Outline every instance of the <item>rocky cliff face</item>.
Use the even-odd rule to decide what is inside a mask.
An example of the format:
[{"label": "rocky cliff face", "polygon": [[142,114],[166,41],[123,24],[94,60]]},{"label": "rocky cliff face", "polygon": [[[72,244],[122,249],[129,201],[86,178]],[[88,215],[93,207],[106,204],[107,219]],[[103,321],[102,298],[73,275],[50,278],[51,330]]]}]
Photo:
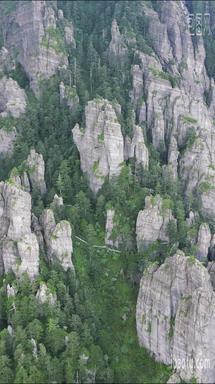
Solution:
[{"label": "rocky cliff face", "polygon": [[45,173],[45,166],[44,162],[43,157],[42,155],[37,153],[34,149],[32,149],[27,159],[26,163],[28,176],[31,187],[32,188],[38,191],[42,195],[46,192]]},{"label": "rocky cliff face", "polygon": [[[174,178],[179,174],[184,183],[185,192],[187,196],[192,192],[199,194],[202,204],[202,212],[205,217],[212,219],[215,215],[214,196],[214,164],[215,160],[214,151],[214,134],[213,123],[214,103],[213,92],[209,107],[205,102],[205,94],[209,94],[213,88],[213,80],[208,78],[205,67],[205,51],[202,36],[198,37],[194,47],[187,22],[187,9],[183,2],[168,1],[161,1],[158,13],[143,3],[142,12],[149,18],[149,33],[154,51],[153,57],[136,50],[136,55],[140,63],[132,67],[133,89],[131,96],[139,123],[146,122],[148,131],[152,137],[153,146],[168,153],[168,163],[171,167]],[[182,148],[181,157],[179,154]]]},{"label": "rocky cliff face", "polygon": [[79,102],[79,98],[77,94],[77,91],[75,86],[72,87],[65,85],[63,81],[62,80],[59,86],[60,95],[60,99],[61,103],[65,103],[69,108],[72,111],[76,110],[78,106]]},{"label": "rocky cliff face", "polygon": [[[143,345],[152,352],[157,360],[173,366],[178,372],[183,380],[191,380],[192,376],[196,378],[199,383],[204,382],[213,383],[215,375],[214,342],[214,332],[215,316],[214,305],[215,295],[212,288],[208,271],[197,260],[187,257],[180,251],[174,256],[166,259],[164,264],[159,267],[156,264],[145,271],[140,284],[136,313],[137,331],[140,344]],[[198,362],[202,359],[201,363]]]},{"label": "rocky cliff face", "polygon": [[57,25],[58,21],[56,13],[51,3],[42,0],[38,1],[19,1],[15,11],[5,19],[4,28],[5,44],[7,49],[11,52],[16,55],[16,59],[23,67],[29,79],[32,88],[37,95],[38,93],[38,82],[40,79],[47,78],[55,74],[59,67],[66,66],[68,65],[68,61],[63,39]]},{"label": "rocky cliff face", "polygon": [[133,138],[131,139],[127,136],[125,137],[125,141],[124,156],[125,160],[129,159],[134,158],[136,162],[136,165],[142,165],[144,169],[148,169],[149,159],[149,155],[148,150],[145,144],[142,127],[135,125],[133,131]]},{"label": "rocky cliff face", "polygon": [[110,179],[119,175],[124,161],[131,158],[135,159],[137,165],[141,165],[147,170],[149,158],[148,150],[145,144],[142,128],[134,125],[132,140],[127,135],[124,140],[118,118],[121,113],[121,109],[119,105],[112,105],[108,100],[102,99],[89,101],[85,109],[86,129],[80,128],[78,124],[72,129],[73,138],[78,148],[80,155],[82,172],[86,172],[88,177],[90,186],[93,192],[97,193],[102,186],[107,176]]},{"label": "rocky cliff face", "polygon": [[[3,76],[0,80],[0,117],[1,121],[0,138],[0,158],[8,157],[12,155],[17,134],[16,129],[14,125],[16,119],[22,116],[26,111],[27,99],[25,91],[19,87],[18,83],[14,79]],[[7,70],[10,68],[9,63],[6,61],[2,67],[2,71],[5,69],[5,65],[8,66]],[[5,60],[6,60],[8,51],[2,49],[6,56]],[[0,71],[1,69],[1,62],[0,64]]]},{"label": "rocky cliff face", "polygon": [[[46,187],[44,176],[44,164],[43,157],[37,153],[32,149],[24,165],[28,169],[20,174],[13,172],[8,182],[0,182],[0,275],[12,271],[19,277],[26,271],[30,279],[34,279],[39,273],[39,250],[44,254],[49,262],[53,262],[57,260],[65,270],[74,269],[71,258],[73,249],[70,224],[63,220],[56,224],[52,209],[45,209],[40,220],[32,213],[31,198],[30,192],[34,189],[41,194],[45,193]],[[56,195],[54,201],[54,207],[63,205],[63,201]],[[41,295],[45,292],[43,288]]]},{"label": "rocky cliff face", "polygon": [[50,262],[58,261],[65,271],[69,269],[75,270],[72,263],[71,257],[73,250],[73,246],[71,236],[71,228],[69,222],[65,220],[63,220],[56,224],[53,212],[51,209],[45,209],[40,219],[44,235],[45,249],[46,247],[47,257]]},{"label": "rocky cliff face", "polygon": [[18,83],[14,80],[5,76],[0,80],[0,115],[1,117],[5,117],[12,116],[12,117],[17,118],[22,114],[25,112],[27,100],[26,95],[24,90],[19,87]]},{"label": "rocky cliff face", "polygon": [[12,270],[19,277],[23,272],[27,272],[30,278],[32,279],[38,275],[39,269],[39,248],[35,234],[32,233],[31,228],[31,198],[29,193],[22,190],[20,186],[12,182],[0,182],[0,214],[1,230],[0,234],[1,238],[0,261],[1,269],[1,274]]},{"label": "rocky cliff face", "polygon": [[16,68],[16,64],[14,59],[12,57],[8,50],[3,46],[0,50],[0,74],[6,73],[5,72],[5,71],[9,71],[8,72],[15,69]]},{"label": "rocky cliff face", "polygon": [[12,155],[14,148],[14,146],[16,139],[17,132],[15,127],[14,127],[8,131],[5,129],[4,128],[0,129],[0,157],[4,157],[3,158],[7,156],[8,157]]},{"label": "rocky cliff face", "polygon": [[138,214],[136,225],[136,233],[137,247],[139,251],[143,250],[143,249],[151,244],[157,240],[164,242],[169,242],[168,231],[168,225],[171,221],[175,222],[176,221],[173,216],[171,210],[165,206],[165,203],[159,195],[154,196],[147,196],[145,200],[145,206],[144,210],[140,211]]},{"label": "rocky cliff face", "polygon": [[197,246],[197,250],[196,257],[201,261],[207,261],[208,254],[211,243],[212,235],[209,227],[208,224],[204,223],[200,226],[198,233]]},{"label": "rocky cliff face", "polygon": [[122,242],[122,240],[118,235],[117,237],[115,232],[114,234],[114,229],[116,233],[116,224],[114,220],[115,216],[115,210],[113,209],[108,209],[107,211],[106,218],[105,237],[105,244],[108,246],[118,248],[121,239]]},{"label": "rocky cliff face", "polygon": [[28,192],[36,192],[42,195],[46,192],[45,171],[45,164],[42,155],[37,153],[34,149],[31,149],[26,161],[22,162],[22,169],[23,170],[19,171],[15,168],[11,173],[11,179],[18,185],[23,189]]},{"label": "rocky cliff face", "polygon": [[[215,166],[214,101],[214,81],[208,77],[205,66],[205,50],[202,36],[197,37],[194,44],[189,30],[187,21],[188,10],[183,2],[169,1],[161,1],[156,11],[145,3],[141,6],[143,14],[147,16],[149,21],[148,28],[153,50],[153,56],[136,50],[137,63],[131,70],[133,85],[131,96],[138,123],[146,123],[148,135],[152,138],[153,146],[166,155],[166,166],[162,169],[170,171],[174,180],[181,179],[187,200],[191,195],[197,196],[201,203],[201,212],[206,221],[215,222]],[[215,382],[215,364],[213,356],[214,343],[213,331],[215,316],[213,308],[214,296],[214,261],[209,263],[208,270],[193,258],[187,258],[179,252],[160,266],[152,266],[144,275],[141,281],[137,305],[137,330],[140,344],[146,346],[154,355],[156,359],[167,364],[173,364],[182,379],[186,381],[194,377],[200,382]],[[143,211],[139,212],[136,225],[137,245],[139,250],[158,239],[167,242],[166,231],[162,231],[164,218],[158,203],[153,205],[147,200]],[[196,246],[196,256],[202,263],[213,259],[213,237],[208,224],[204,223],[199,226],[197,238],[192,241]],[[191,228],[196,225],[197,219],[193,213],[186,221]],[[206,101],[205,95],[210,95],[210,102]],[[171,212],[167,222],[173,219]]]},{"label": "rocky cliff face", "polygon": [[124,160],[124,143],[120,125],[118,121],[116,112],[113,105],[106,100],[95,100],[88,102],[88,103],[85,109],[86,128],[81,130],[78,124],[72,130],[74,140],[78,148],[81,160],[81,167],[88,177],[90,186],[93,192],[96,194],[103,184],[106,177],[111,178],[120,174],[121,166]]},{"label": "rocky cliff face", "polygon": [[40,286],[36,294],[36,297],[39,302],[43,304],[46,303],[50,304],[51,305],[55,305],[57,300],[57,297],[55,293],[51,293],[51,292],[45,283],[41,282],[43,283],[40,283]]},{"label": "rocky cliff face", "polygon": [[115,18],[112,22],[111,31],[111,41],[108,50],[109,61],[110,59],[112,62],[113,58],[115,60],[113,61],[124,60],[126,56],[128,51],[126,46],[124,37],[121,34],[119,30],[119,27]]}]

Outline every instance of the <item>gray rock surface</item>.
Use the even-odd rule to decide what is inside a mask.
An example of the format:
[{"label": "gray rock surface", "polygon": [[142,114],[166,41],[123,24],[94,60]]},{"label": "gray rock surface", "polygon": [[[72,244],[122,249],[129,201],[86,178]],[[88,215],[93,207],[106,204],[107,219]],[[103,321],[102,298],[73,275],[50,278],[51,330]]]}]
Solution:
[{"label": "gray rock surface", "polygon": [[15,296],[17,292],[16,288],[14,288],[12,284],[10,287],[10,284],[7,284],[6,290],[7,294],[7,297],[15,297]]},{"label": "gray rock surface", "polygon": [[136,165],[142,165],[144,169],[148,169],[149,159],[149,155],[148,150],[145,144],[142,127],[135,125],[134,128],[133,136],[132,141],[127,135],[125,138],[125,145],[124,154],[125,160],[126,160],[130,158],[134,158],[136,161]]},{"label": "gray rock surface", "polygon": [[43,229],[45,245],[46,247],[48,260],[53,263],[56,259],[60,263],[64,270],[70,269],[74,271],[74,268],[71,257],[72,257],[73,247],[71,235],[71,227],[68,221],[63,220],[56,224],[53,212],[51,209],[45,209],[40,219],[41,224]]},{"label": "gray rock surface", "polygon": [[191,211],[190,210],[189,215],[186,219],[186,224],[187,222],[188,227],[192,227],[195,223],[197,218],[198,218],[198,214],[195,212]]},{"label": "gray rock surface", "polygon": [[4,158],[5,157],[7,156],[8,157],[12,155],[14,149],[14,145],[16,140],[17,133],[15,127],[10,130],[9,131],[5,129],[4,128],[0,129],[0,157]]},{"label": "gray rock surface", "polygon": [[213,261],[211,262],[209,262],[207,268],[208,272],[210,276],[211,283],[214,290],[215,290],[215,262]]},{"label": "gray rock surface", "polygon": [[196,256],[197,257],[199,261],[205,261],[207,260],[208,252],[210,247],[212,235],[208,224],[206,223],[202,223],[200,226],[198,233],[197,245],[197,249]]},{"label": "gray rock surface", "polygon": [[5,73],[5,71],[10,71],[15,69],[15,61],[11,56],[8,50],[3,46],[0,50],[0,73]]},{"label": "gray rock surface", "polygon": [[55,305],[57,300],[57,298],[56,294],[51,292],[50,290],[44,282],[41,282],[38,290],[36,294],[36,297],[39,302],[43,304],[46,303],[50,304],[51,305]]},{"label": "gray rock surface", "polygon": [[26,97],[25,91],[19,87],[18,83],[14,80],[5,76],[4,77],[0,79],[0,116],[2,117],[6,117],[11,116],[15,118],[21,117],[19,116],[24,113],[26,109],[27,98]]},{"label": "gray rock surface", "polygon": [[72,111],[76,110],[79,104],[79,99],[76,88],[75,86],[72,87],[65,85],[63,81],[62,80],[59,86],[60,96],[60,101],[66,104]]},{"label": "gray rock surface", "polygon": [[6,37],[5,47],[11,52],[16,51],[18,52],[16,59],[23,67],[29,79],[32,88],[38,96],[38,81],[42,78],[48,78],[55,74],[59,67],[68,65],[67,55],[65,52],[63,38],[60,34],[60,32],[56,26],[57,15],[52,7],[50,1],[49,3],[42,0],[36,1],[20,1],[15,11],[8,16],[6,20],[4,33]]},{"label": "gray rock surface", "polygon": [[114,221],[115,214],[115,210],[113,209],[108,209],[107,212],[106,217],[105,236],[105,244],[108,246],[118,248],[120,242],[120,238],[114,233],[114,227],[116,230],[116,224]]},{"label": "gray rock surface", "polygon": [[208,271],[199,261],[193,258],[187,257],[180,250],[172,257],[167,258],[162,266],[154,265],[145,270],[140,284],[136,312],[136,320],[139,343],[153,353],[155,359],[169,365],[173,366],[184,381],[189,381],[193,376],[200,383],[204,382],[213,383],[215,378],[215,360],[214,356],[215,340],[214,334],[215,316],[214,302],[215,298]]},{"label": "gray rock surface", "polygon": [[127,53],[127,48],[126,46],[124,37],[121,34],[119,30],[119,27],[115,18],[112,23],[111,30],[111,41],[108,48],[108,55],[109,59],[112,63],[115,62],[123,61]]},{"label": "gray rock surface", "polygon": [[37,153],[34,149],[31,149],[31,150],[26,162],[27,170],[28,175],[31,187],[34,189],[39,191],[42,195],[46,192],[45,173],[45,166],[44,162],[43,157],[42,155]]},{"label": "gray rock surface", "polygon": [[144,210],[140,211],[138,214],[136,225],[136,238],[138,251],[142,250],[157,240],[164,242],[168,242],[169,240],[167,231],[168,225],[171,221],[176,221],[173,216],[171,209],[165,207],[164,201],[162,199],[159,194],[154,197],[150,195],[145,198],[145,206]]},{"label": "gray rock surface", "polygon": [[97,99],[88,102],[85,109],[86,127],[85,129],[80,128],[78,124],[73,128],[72,132],[74,141],[78,148],[80,154],[81,166],[82,171],[86,173],[89,180],[90,187],[95,194],[96,194],[103,184],[106,177],[111,178],[120,174],[122,164],[124,160],[124,143],[120,125],[113,105],[109,101],[102,99]]},{"label": "gray rock surface", "polygon": [[[139,123],[145,122],[152,138],[153,145],[158,149],[167,153],[168,170],[171,170],[174,180],[179,175],[183,182],[186,196],[190,196],[191,193],[198,193],[200,197],[202,206],[202,214],[207,219],[215,221],[215,139],[213,117],[215,108],[214,85],[213,80],[209,79],[205,67],[205,50],[202,36],[199,36],[194,46],[189,29],[188,20],[188,11],[184,2],[180,1],[161,1],[157,12],[145,2],[141,3],[140,9],[149,20],[148,32],[154,52],[151,56],[136,49],[135,54],[139,62],[132,67],[133,88],[131,94],[131,98]],[[211,99],[209,107],[205,102],[205,94],[211,94]]]},{"label": "gray rock surface", "polygon": [[53,208],[59,208],[63,207],[63,199],[62,197],[57,195],[56,193],[54,196],[54,198],[52,204]]},{"label": "gray rock surface", "polygon": [[45,255],[45,251],[44,240],[42,230],[42,226],[41,226],[38,218],[32,212],[31,219],[31,227],[33,232],[36,236],[39,247],[42,253]]},{"label": "gray rock surface", "polygon": [[174,375],[173,373],[169,379],[168,378],[167,384],[180,384],[181,382],[180,376],[176,373],[174,373]]},{"label": "gray rock surface", "polygon": [[20,275],[25,272],[26,272],[31,279],[33,279],[38,275],[39,271],[39,247],[36,236],[34,233],[30,233],[25,235],[17,242],[17,246],[18,254],[21,260],[21,262],[17,269],[18,275]]},{"label": "gray rock surface", "polygon": [[74,28],[72,23],[70,22],[68,22],[64,29],[64,31],[65,41],[67,45],[73,48],[76,48],[76,44],[74,36]]},{"label": "gray rock surface", "polygon": [[39,246],[35,235],[31,231],[31,197],[29,193],[22,190],[21,186],[16,184],[11,181],[0,183],[0,236],[1,241],[0,256],[1,273],[7,272],[11,270],[19,277],[25,271],[29,276],[31,280],[38,275],[39,269]]},{"label": "gray rock surface", "polygon": [[178,159],[180,152],[178,151],[178,147],[176,138],[173,136],[172,136],[168,151],[168,165],[172,172],[173,179],[177,179],[178,173]]},{"label": "gray rock surface", "polygon": [[63,20],[64,18],[63,10],[59,9],[58,12],[58,18],[59,20]]}]

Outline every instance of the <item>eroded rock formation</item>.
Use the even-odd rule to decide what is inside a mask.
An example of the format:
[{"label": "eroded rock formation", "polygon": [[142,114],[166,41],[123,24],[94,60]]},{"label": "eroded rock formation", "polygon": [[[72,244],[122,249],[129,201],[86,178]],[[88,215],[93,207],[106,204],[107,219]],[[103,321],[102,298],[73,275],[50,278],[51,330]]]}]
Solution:
[{"label": "eroded rock formation", "polygon": [[126,46],[124,37],[121,34],[119,30],[119,27],[115,18],[112,23],[111,30],[111,40],[110,44],[108,48],[108,55],[110,60],[112,61],[114,60],[115,61],[124,60],[126,55],[127,55],[127,48]]},{"label": "eroded rock formation", "polygon": [[5,128],[0,129],[0,157],[7,157],[11,156],[13,152],[17,134],[16,129],[14,126],[12,129],[8,131],[9,130],[3,129]]},{"label": "eroded rock formation", "polygon": [[93,192],[96,194],[103,184],[106,176],[107,177],[111,178],[120,174],[122,164],[124,160],[124,143],[120,125],[118,121],[116,112],[113,105],[106,100],[102,99],[89,101],[85,109],[86,127],[85,129],[80,128],[78,124],[72,130],[74,140],[78,148],[80,155],[82,172],[86,172],[88,177],[90,186]]},{"label": "eroded rock formation", "polygon": [[32,1],[19,1],[15,11],[8,16],[5,21],[5,28],[4,32],[5,36],[5,44],[7,49],[11,52],[16,51],[18,54],[16,58],[17,62],[21,64],[25,71],[25,72],[29,79],[32,88],[37,95],[38,93],[38,80],[42,78],[48,78],[57,72],[57,68],[68,65],[68,60],[64,45],[64,39],[57,25],[57,16],[55,11],[50,2],[46,2],[42,0],[36,1]]},{"label": "eroded rock formation", "polygon": [[[6,273],[12,270],[18,278],[26,271],[31,280],[35,278],[39,273],[39,249],[45,257],[46,255],[47,261],[52,262],[56,260],[60,263],[65,270],[74,269],[71,259],[73,248],[71,234],[71,228],[69,222],[63,220],[56,224],[52,209],[45,209],[40,220],[32,213],[31,200],[31,195],[32,187],[37,189],[40,194],[44,193],[46,189],[44,178],[44,164],[42,156],[32,150],[26,162],[22,165],[29,169],[19,174],[17,169],[12,171],[10,179],[6,182],[0,182],[0,274]],[[54,205],[59,208],[63,205],[63,200],[56,195],[54,201]]]},{"label": "eroded rock formation", "polygon": [[41,282],[38,290],[36,294],[36,297],[39,302],[43,304],[46,303],[52,305],[56,304],[57,298],[56,294],[51,292],[50,290],[44,282]]},{"label": "eroded rock formation", "polygon": [[71,257],[73,250],[73,246],[71,236],[71,227],[68,221],[63,220],[56,224],[53,212],[51,209],[45,209],[40,219],[41,224],[43,229],[45,245],[47,254],[47,257],[50,262],[54,262],[56,259],[60,263],[64,270],[68,270],[69,269],[74,270],[74,266],[73,266]]},{"label": "eroded rock formation", "polygon": [[[151,351],[157,360],[173,366],[180,375],[183,380],[188,381],[195,377],[199,383],[205,382],[213,383],[215,378],[215,360],[214,356],[215,340],[214,330],[215,322],[215,294],[213,291],[208,271],[199,261],[193,258],[187,257],[179,250],[173,257],[167,258],[162,266],[153,265],[144,272],[140,285],[136,311],[137,332],[140,345],[144,346]],[[199,363],[200,359],[202,359],[202,363]]]},{"label": "eroded rock formation", "polygon": [[159,195],[154,196],[156,197],[150,196],[145,197],[145,206],[144,210],[140,211],[138,214],[136,225],[136,233],[137,247],[139,251],[143,250],[143,249],[151,244],[157,240],[164,242],[169,242],[168,231],[168,224],[172,221],[176,221],[173,216],[171,209],[167,208],[164,200]]},{"label": "eroded rock formation", "polygon": [[107,211],[106,218],[105,237],[105,245],[113,247],[118,248],[120,240],[119,236],[117,236],[115,232],[114,234],[114,228],[116,233],[116,231],[116,224],[114,220],[115,216],[115,210],[113,209],[108,209]]},{"label": "eroded rock formation", "polygon": [[78,148],[80,154],[81,166],[83,172],[87,174],[91,190],[96,194],[103,184],[107,176],[110,179],[119,175],[124,161],[133,158],[135,159],[136,165],[141,165],[143,168],[148,169],[149,156],[147,147],[146,147],[142,128],[134,124],[133,131],[133,136],[131,140],[127,135],[124,139],[122,134],[121,127],[119,123],[118,117],[121,113],[121,107],[117,104],[111,104],[108,100],[102,99],[95,99],[88,102],[85,109],[86,129],[80,128],[78,124],[72,129],[73,138]]},{"label": "eroded rock formation", "polygon": [[79,98],[77,94],[77,91],[75,86],[71,87],[72,86],[65,85],[63,81],[62,80],[59,86],[60,96],[60,101],[64,103],[73,111],[77,109],[79,102]]},{"label": "eroded rock formation", "polygon": [[197,257],[199,261],[206,261],[207,259],[208,254],[211,242],[212,237],[210,229],[207,223],[203,223],[200,227],[198,232],[197,247],[196,257]]},{"label": "eroded rock formation", "polygon": [[[183,181],[186,197],[192,193],[199,193],[202,205],[202,214],[210,220],[214,220],[215,214],[215,191],[214,187],[215,181],[215,139],[213,117],[215,103],[213,92],[213,80],[208,77],[205,66],[205,50],[202,36],[198,36],[194,46],[188,24],[188,11],[183,2],[169,1],[162,1],[157,12],[145,3],[142,4],[142,12],[149,19],[148,30],[154,54],[150,55],[137,50],[135,53],[139,63],[134,65],[132,69],[133,85],[131,96],[139,123],[145,122],[154,146],[161,151],[166,151],[168,157],[167,161],[172,170],[172,174],[175,179],[178,173]],[[211,94],[210,105],[205,104],[205,94]]]},{"label": "eroded rock formation", "polygon": [[5,117],[12,116],[12,117],[17,118],[22,114],[25,112],[27,100],[26,95],[24,90],[19,87],[18,83],[14,80],[5,76],[0,80],[0,115],[1,117]]},{"label": "eroded rock formation", "polygon": [[31,197],[29,193],[24,191],[20,186],[10,181],[8,182],[0,182],[0,224],[1,228],[0,233],[1,242],[0,253],[0,258],[1,274],[5,272],[5,273],[11,270],[19,277],[23,272],[27,272],[27,273],[31,279],[35,278],[38,274],[39,270],[39,246],[35,234],[31,232]]},{"label": "eroded rock formation", "polygon": [[29,179],[30,184],[33,189],[38,190],[40,194],[44,194],[46,192],[45,173],[45,166],[44,162],[43,157],[42,155],[37,153],[34,149],[32,149],[27,159],[26,164],[27,168],[27,172]]},{"label": "eroded rock formation", "polygon": [[127,135],[125,138],[125,150],[124,154],[125,160],[132,158],[136,159],[135,160],[137,165],[142,165],[144,169],[148,169],[149,159],[149,155],[148,150],[145,144],[142,127],[135,125],[134,128],[133,137],[131,140]]}]

